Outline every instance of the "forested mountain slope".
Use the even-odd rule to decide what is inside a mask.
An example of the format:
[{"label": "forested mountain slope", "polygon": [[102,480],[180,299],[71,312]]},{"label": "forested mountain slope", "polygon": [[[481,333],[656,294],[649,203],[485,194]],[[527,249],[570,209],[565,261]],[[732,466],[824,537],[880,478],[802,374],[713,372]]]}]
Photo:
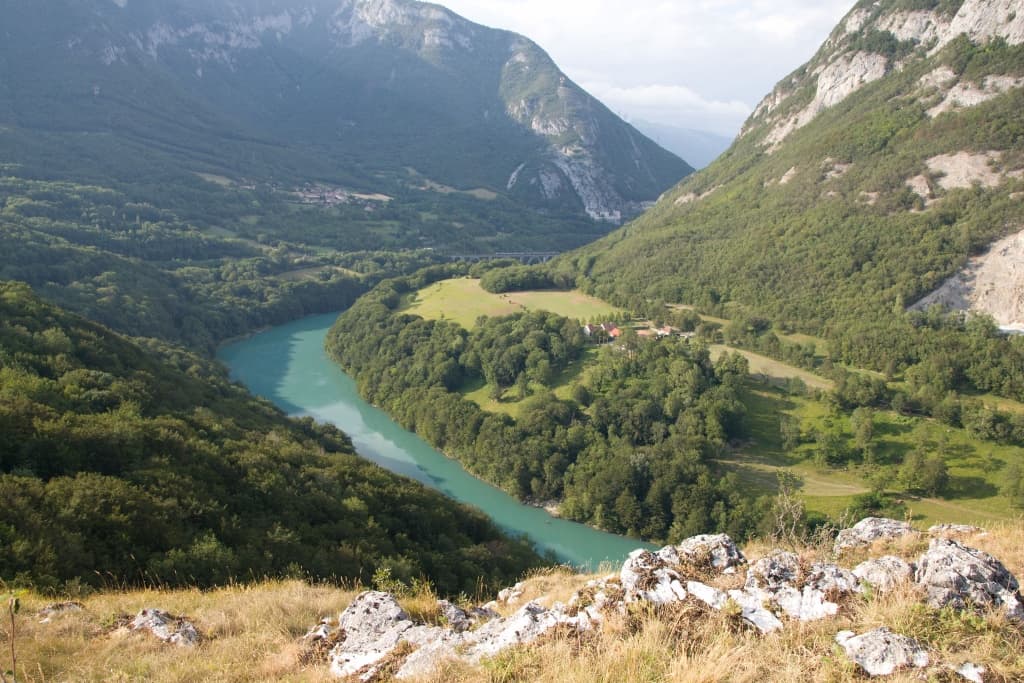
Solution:
[{"label": "forested mountain slope", "polygon": [[180,0],[59,0],[47,3],[9,0],[3,1],[4,31],[0,57],[0,151],[33,172],[55,173],[38,160],[74,156],[70,167],[91,175],[128,178],[141,164],[175,181],[192,172],[209,172],[246,182],[261,181],[293,186],[316,180],[392,195],[419,188],[475,191],[482,202],[496,194],[514,200],[521,207],[610,221],[633,215],[693,169],[634,129],[568,79],[541,48],[523,36],[476,25],[439,6],[407,0],[248,0],[244,2]]},{"label": "forested mountain slope", "polygon": [[[580,252],[573,261],[589,290],[616,300],[658,299],[715,308],[731,302],[750,313],[770,318],[779,328],[831,334],[844,339],[880,336],[874,365],[905,364],[910,360],[888,352],[898,342],[863,327],[875,323],[889,328],[905,309],[926,296],[996,242],[1024,230],[1024,5],[1020,0],[885,0],[858,3],[811,61],[780,82],[749,119],[736,143],[717,162],[665,194],[656,207],[632,224]],[[965,294],[963,304],[990,314],[1004,327],[1024,324],[1019,307],[978,292]],[[1024,269],[1006,267],[1006,278],[993,277],[994,287],[1011,288],[1019,302]],[[1015,250],[1018,265],[1024,254]]]},{"label": "forested mountain slope", "polygon": [[355,456],[348,438],[332,427],[292,420],[228,381],[223,371],[205,359],[155,342],[137,343],[41,301],[24,285],[0,283],[0,518],[0,580],[55,590],[67,582],[93,584],[159,584],[205,586],[230,580],[284,575],[367,580],[382,567],[404,582],[425,576],[445,593],[474,592],[480,579],[497,586],[541,561],[524,542],[507,540],[485,516],[410,481],[393,475]]}]

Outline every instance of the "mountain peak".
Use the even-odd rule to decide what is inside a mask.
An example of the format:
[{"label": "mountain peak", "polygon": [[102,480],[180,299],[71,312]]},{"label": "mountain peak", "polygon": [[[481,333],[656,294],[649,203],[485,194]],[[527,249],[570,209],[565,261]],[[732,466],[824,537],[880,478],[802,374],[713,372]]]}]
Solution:
[{"label": "mountain peak", "polygon": [[[439,5],[409,0],[167,0],[62,0],[67,21],[50,22],[52,8],[22,7],[9,19],[30,44],[7,46],[11,62],[0,75],[17,101],[12,110],[26,113],[16,123],[29,129],[52,114],[31,116],[35,109],[53,112],[53,101],[64,101],[61,129],[108,130],[112,121],[125,116],[166,120],[168,113],[183,126],[197,118],[232,141],[242,134],[270,145],[295,145],[324,158],[327,167],[349,164],[354,157],[373,177],[411,167],[438,185],[500,194],[546,213],[618,222],[635,215],[693,168],[638,132],[571,81],[539,46],[523,36],[478,25]],[[25,58],[46,42],[66,46],[65,54]],[[70,91],[45,92],[49,83],[75,82]],[[189,135],[178,131],[174,145],[190,145]],[[25,102],[39,93],[46,102]],[[82,101],[65,101],[77,93]]]}]

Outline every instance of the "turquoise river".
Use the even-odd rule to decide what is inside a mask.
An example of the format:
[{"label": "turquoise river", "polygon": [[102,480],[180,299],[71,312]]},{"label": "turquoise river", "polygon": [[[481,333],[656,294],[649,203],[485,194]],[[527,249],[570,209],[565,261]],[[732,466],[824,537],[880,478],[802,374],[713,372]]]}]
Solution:
[{"label": "turquoise river", "polygon": [[358,394],[354,381],[329,359],[324,349],[325,335],[338,315],[329,314],[307,318],[260,333],[222,348],[217,356],[229,367],[233,379],[240,381],[256,394],[267,398],[291,416],[312,416],[316,420],[334,424],[348,434],[360,455],[398,474],[413,478],[457,500],[481,509],[506,531],[530,537],[541,552],[551,551],[561,561],[585,570],[596,571],[603,562],[619,564],[629,552],[639,547],[651,547],[642,542],[599,531],[583,525],[553,517],[542,509],[521,504],[505,493],[470,475],[455,461],[438,452],[417,436],[401,427],[381,411],[363,401]]}]

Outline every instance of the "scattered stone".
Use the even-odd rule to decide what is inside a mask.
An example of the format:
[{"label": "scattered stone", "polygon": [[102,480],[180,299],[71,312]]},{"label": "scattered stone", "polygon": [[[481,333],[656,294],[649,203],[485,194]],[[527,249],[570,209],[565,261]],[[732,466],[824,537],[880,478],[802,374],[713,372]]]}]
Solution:
[{"label": "scattered stone", "polygon": [[1019,582],[997,559],[982,551],[964,546],[955,541],[942,538],[932,539],[928,550],[917,563],[915,581],[926,589],[928,605],[938,608],[950,605],[957,609],[964,609],[970,606],[1001,606],[1011,620],[1024,621],[1024,601],[1019,593]]},{"label": "scattered stone", "polygon": [[933,526],[928,529],[928,535],[935,537],[944,537],[978,535],[986,535],[987,533],[983,528],[971,525],[955,524],[939,524]]},{"label": "scattered stone", "polygon": [[869,517],[862,520],[849,529],[845,529],[839,532],[834,545],[834,553],[838,555],[845,549],[869,546],[879,539],[894,540],[905,536],[918,535],[917,531],[908,523],[886,518]]},{"label": "scattered stone", "polygon": [[45,624],[50,623],[56,617],[69,612],[75,612],[84,610],[84,605],[78,602],[72,601],[66,601],[64,602],[54,603],[45,607],[36,614],[40,617],[39,624]]},{"label": "scattered stone", "polygon": [[983,666],[967,662],[958,667],[954,668],[955,672],[965,679],[974,683],[984,683],[984,675],[988,669]]},{"label": "scattered stone", "polygon": [[777,552],[751,565],[743,591],[763,602],[774,603],[791,618],[801,621],[812,621],[835,615],[840,607],[837,600],[861,590],[857,577],[850,572],[833,564],[816,563],[805,569],[797,555],[789,552]]},{"label": "scattered stone", "polygon": [[467,612],[447,600],[439,600],[438,604],[441,614],[445,619],[450,627],[457,632],[462,632],[467,630],[473,625],[473,621]]},{"label": "scattered stone", "polygon": [[889,592],[902,583],[910,583],[913,579],[914,567],[900,558],[893,556],[885,556],[863,562],[853,569],[852,573],[862,581],[867,583],[880,592]]},{"label": "scattered stone", "polygon": [[691,564],[699,564],[707,562],[714,568],[723,571],[730,568],[746,564],[746,558],[728,535],[724,534],[706,535],[693,536],[681,542],[675,549],[679,556]]},{"label": "scattered stone", "polygon": [[745,590],[729,590],[728,597],[740,607],[742,618],[764,634],[783,629],[783,624],[772,612],[765,608],[759,596]]},{"label": "scattered stone", "polygon": [[131,622],[130,627],[132,631],[146,630],[162,641],[171,644],[190,647],[198,644],[201,639],[201,635],[192,622],[183,617],[176,616],[158,609],[143,609]]},{"label": "scattered stone", "polygon": [[497,596],[497,602],[501,603],[510,604],[519,600],[523,595],[525,588],[525,584],[522,582],[517,582],[514,586],[500,590]]},{"label": "scattered stone", "polygon": [[678,565],[679,556],[671,546],[655,553],[642,549],[637,550],[630,554],[620,570],[620,582],[625,592],[626,602],[632,602],[642,600],[661,605],[675,603],[685,599],[687,595],[681,581],[683,577],[669,565]]},{"label": "scattered stone", "polygon": [[929,665],[929,656],[926,650],[914,640],[892,632],[887,628],[883,627],[858,636],[851,631],[842,631],[836,635],[836,642],[845,650],[848,657],[860,666],[871,676],[889,675],[900,669],[908,667],[924,668]]},{"label": "scattered stone", "polygon": [[302,650],[299,656],[300,663],[305,666],[318,664],[326,662],[330,651],[344,635],[340,629],[334,626],[330,618],[323,618],[320,622],[306,633],[301,640]]},{"label": "scattered stone", "polygon": [[770,592],[795,584],[802,579],[803,571],[800,565],[800,558],[792,552],[777,551],[772,554],[757,561],[748,569],[745,587],[749,589],[760,589]]},{"label": "scattered stone", "polygon": [[728,594],[720,590],[697,581],[689,581],[686,586],[688,592],[695,598],[716,610],[721,610],[727,605],[729,598]]}]

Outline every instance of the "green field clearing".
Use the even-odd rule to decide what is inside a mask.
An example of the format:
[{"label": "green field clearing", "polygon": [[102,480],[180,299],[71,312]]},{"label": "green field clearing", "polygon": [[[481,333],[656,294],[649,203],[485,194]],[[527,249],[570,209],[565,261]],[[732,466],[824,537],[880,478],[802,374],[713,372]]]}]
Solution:
[{"label": "green field clearing", "polygon": [[[912,518],[924,524],[945,522],[986,523],[1016,519],[1021,516],[998,491],[1001,473],[1012,462],[1024,463],[1024,449],[973,439],[963,430],[949,427],[934,420],[901,415],[891,411],[875,411],[874,443],[878,462],[891,470],[893,485],[885,491],[901,496]],[[840,427],[849,438],[848,447],[853,447],[848,418],[834,413],[824,404],[801,397],[789,396],[779,390],[751,384],[744,395],[751,440],[737,447],[718,463],[725,469],[733,472],[754,491],[770,493],[778,489],[778,473],[787,472],[798,477],[800,494],[809,510],[836,517],[854,503],[854,497],[870,490],[859,465],[848,468],[822,468],[813,463],[814,443],[805,443],[788,452],[783,451],[779,417],[788,415],[800,418],[803,433],[810,435],[817,429]],[[902,494],[896,482],[896,464],[915,447],[923,447],[927,453],[940,453],[948,466],[951,482],[942,498],[922,498]]]},{"label": "green field clearing", "polygon": [[322,272],[328,272],[343,273],[352,277],[361,278],[361,274],[349,269],[337,266],[314,266],[285,272],[278,275],[280,279],[291,282],[308,281],[313,281],[318,280]]},{"label": "green field clearing", "polygon": [[577,291],[529,291],[494,294],[487,292],[480,287],[479,280],[470,278],[456,278],[435,283],[416,293],[407,304],[403,311],[428,319],[453,321],[471,330],[479,316],[495,317],[510,315],[528,310],[543,310],[584,321],[600,316],[613,314],[619,310],[600,300]]},{"label": "green field clearing", "polygon": [[[534,383],[529,384],[529,394],[525,400],[538,392],[551,390],[559,399],[566,400],[571,398],[573,387],[586,380],[588,373],[601,349],[594,347],[586,349],[580,359],[572,363],[555,378],[550,388]],[[506,390],[500,400],[493,398],[491,385],[479,381],[466,385],[461,392],[463,397],[474,402],[483,410],[494,413],[504,413],[514,418],[518,417],[524,401],[519,401],[515,386]]]},{"label": "green field clearing", "polygon": [[738,352],[748,360],[751,375],[764,375],[771,379],[783,382],[791,378],[799,378],[811,389],[829,390],[833,388],[833,382],[805,370],[765,356],[752,352],[718,344],[710,345],[711,358],[716,360],[727,352]]}]

